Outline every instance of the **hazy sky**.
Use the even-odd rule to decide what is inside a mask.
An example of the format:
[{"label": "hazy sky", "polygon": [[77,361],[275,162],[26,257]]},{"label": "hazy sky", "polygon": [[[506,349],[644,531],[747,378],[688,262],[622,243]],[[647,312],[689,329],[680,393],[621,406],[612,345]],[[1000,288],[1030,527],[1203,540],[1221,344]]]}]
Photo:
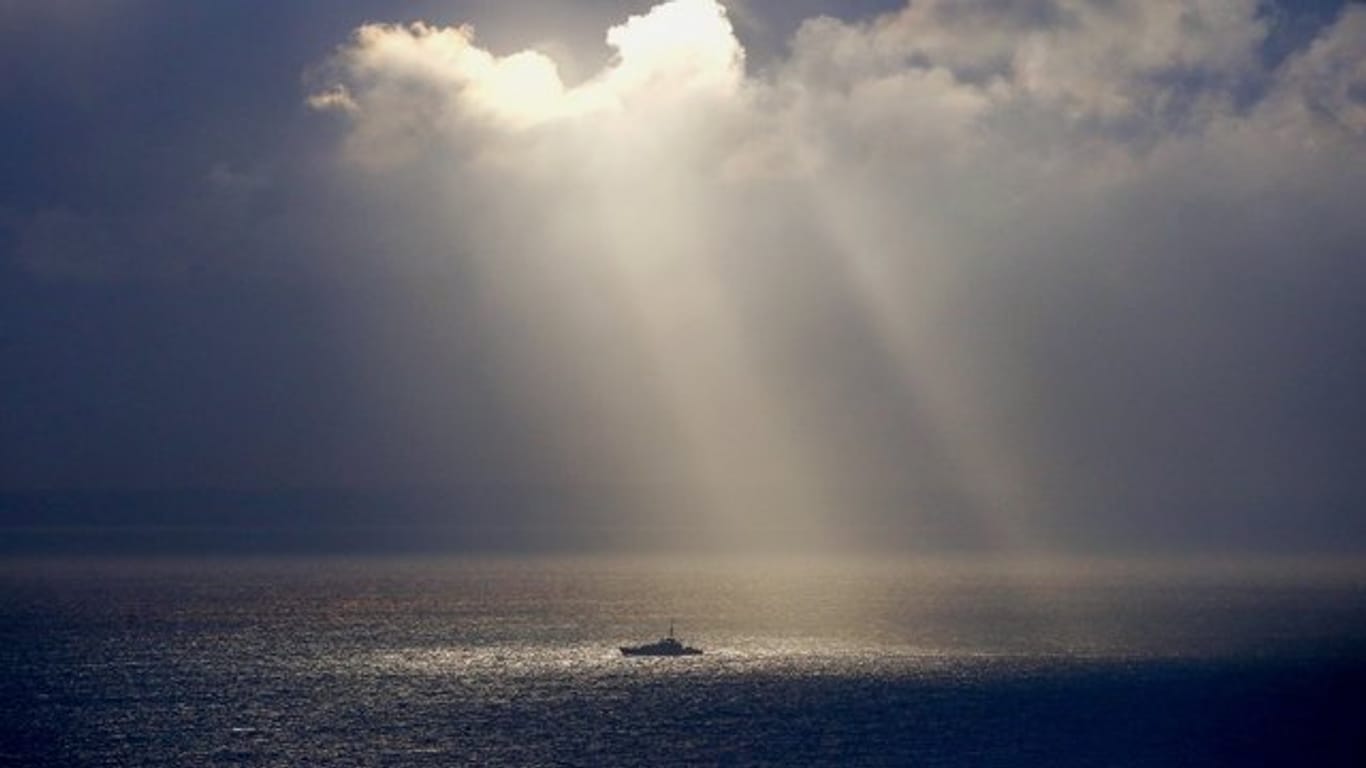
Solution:
[{"label": "hazy sky", "polygon": [[[1366,535],[1366,5],[1225,0],[830,1],[389,1],[0,0],[0,485],[10,526],[90,519],[12,495],[38,491],[421,492],[432,497],[403,521],[496,520],[510,509],[566,530],[693,529],[704,538],[743,542],[785,531],[805,541],[985,542],[1011,548],[1361,549]],[[214,525],[272,515],[219,500]],[[385,505],[356,503],[348,519],[383,524]],[[105,510],[102,523],[145,518]],[[197,519],[188,501],[167,514]]]}]

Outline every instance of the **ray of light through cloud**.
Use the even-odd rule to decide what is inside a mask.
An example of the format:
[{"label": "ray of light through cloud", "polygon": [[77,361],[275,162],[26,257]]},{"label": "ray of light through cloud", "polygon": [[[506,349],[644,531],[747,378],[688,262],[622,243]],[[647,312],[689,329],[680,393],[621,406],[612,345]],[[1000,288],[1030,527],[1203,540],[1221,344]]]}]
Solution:
[{"label": "ray of light through cloud", "polygon": [[[488,323],[502,332],[526,403],[539,403],[565,463],[592,477],[638,480],[650,489],[626,501],[665,524],[671,514],[701,518],[720,541],[785,534],[814,543],[851,535],[844,519],[872,487],[887,488],[912,532],[931,499],[958,498],[996,541],[1021,549],[1047,545],[1056,508],[1105,502],[1104,484],[1130,453],[1112,440],[1132,440],[1144,455],[1127,471],[1139,485],[1182,467],[1162,456],[1161,441],[1187,438],[1194,464],[1232,487],[1250,486],[1275,436],[1251,435],[1261,448],[1212,455],[1201,434],[1236,433],[1246,403],[1226,379],[1259,356],[1258,322],[1238,289],[1289,270],[1335,270],[1364,233],[1345,200],[1366,199],[1366,8],[1349,6],[1309,44],[1278,61],[1263,54],[1275,20],[1254,0],[999,3],[926,1],[859,22],[817,16],[802,23],[782,57],[752,71],[725,7],[714,0],[668,0],[607,30],[611,59],[600,72],[567,86],[549,54],[484,50],[471,27],[369,24],[322,70],[308,103],[343,116],[350,128],[343,152],[357,175],[401,198],[413,168],[444,172],[450,219],[439,227],[455,252],[471,254],[486,288]],[[818,333],[800,300],[847,294],[883,362],[868,378],[827,370],[841,354],[803,336]],[[872,440],[840,439],[862,393],[899,406]],[[1189,426],[1143,416],[1153,397],[1189,402]],[[1304,260],[1274,232],[1314,231],[1325,246]],[[1094,416],[1102,406],[1122,411],[1113,428]],[[1114,360],[1072,359],[1073,350],[1107,352]],[[529,306],[547,321],[527,324]]]}]

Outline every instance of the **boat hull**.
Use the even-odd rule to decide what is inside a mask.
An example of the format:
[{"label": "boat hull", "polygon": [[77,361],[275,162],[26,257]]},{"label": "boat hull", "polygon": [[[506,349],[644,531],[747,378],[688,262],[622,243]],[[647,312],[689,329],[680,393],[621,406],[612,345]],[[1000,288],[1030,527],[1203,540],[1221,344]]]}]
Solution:
[{"label": "boat hull", "polygon": [[662,650],[646,648],[618,647],[623,656],[633,657],[636,656],[660,656],[665,657],[702,655],[703,651],[699,649],[687,647],[677,650]]}]

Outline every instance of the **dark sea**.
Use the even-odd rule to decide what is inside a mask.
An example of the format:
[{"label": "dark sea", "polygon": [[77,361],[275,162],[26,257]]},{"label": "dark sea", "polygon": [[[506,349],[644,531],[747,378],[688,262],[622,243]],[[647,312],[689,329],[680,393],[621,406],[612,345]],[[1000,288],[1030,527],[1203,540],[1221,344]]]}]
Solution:
[{"label": "dark sea", "polygon": [[[0,565],[0,766],[888,765],[893,766],[1366,766],[1366,571],[1342,564],[764,560],[590,559],[11,561]],[[622,658],[617,646],[655,640],[673,619],[680,639],[707,650],[701,657]]]}]

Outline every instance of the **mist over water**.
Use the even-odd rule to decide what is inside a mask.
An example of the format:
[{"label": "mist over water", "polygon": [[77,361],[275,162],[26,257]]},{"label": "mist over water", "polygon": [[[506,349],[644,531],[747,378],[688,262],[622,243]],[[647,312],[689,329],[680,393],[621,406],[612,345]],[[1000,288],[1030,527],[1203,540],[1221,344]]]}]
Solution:
[{"label": "mist over water", "polygon": [[[1366,674],[1366,570],[1353,564],[1133,562],[579,558],[435,560],[12,561],[0,573],[0,763],[21,765],[280,765],[641,764],[1098,765],[1354,764],[1362,755],[1352,703]],[[707,650],[700,658],[627,659],[615,649],[664,635],[672,619],[682,640]]]}]

